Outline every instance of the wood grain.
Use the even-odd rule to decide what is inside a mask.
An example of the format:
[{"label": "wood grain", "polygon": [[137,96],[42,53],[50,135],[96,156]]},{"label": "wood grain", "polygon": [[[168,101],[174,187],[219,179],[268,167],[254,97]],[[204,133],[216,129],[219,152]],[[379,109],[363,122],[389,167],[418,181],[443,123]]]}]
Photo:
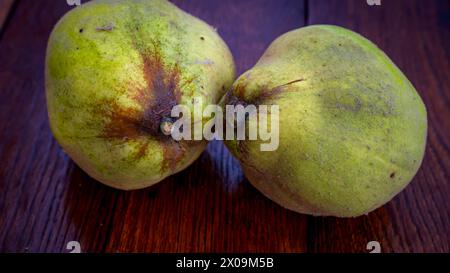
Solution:
[{"label": "wood grain", "polygon": [[1,32],[9,14],[13,6],[15,0],[1,0],[0,3],[0,34]]},{"label": "wood grain", "polygon": [[0,252],[67,252],[66,245],[69,241],[80,241],[83,252],[366,252],[367,241],[378,240],[384,252],[448,252],[450,176],[450,80],[449,76],[450,20],[450,5],[448,1],[382,1],[382,6],[368,6],[364,1],[224,0],[220,1],[182,0],[174,1],[178,6],[215,26],[229,46],[235,58],[239,75],[253,65],[271,41],[284,32],[307,24],[328,23],[341,25],[356,30],[378,44],[404,72],[416,87],[427,105],[429,118],[429,139],[424,163],[413,182],[389,204],[368,215],[354,219],[318,218],[298,214],[281,208],[263,196],[248,183],[239,166],[220,142],[212,142],[199,160],[187,169],[150,188],[138,191],[126,192],[111,189],[91,179],[64,154],[52,136],[48,126],[45,102],[43,75],[46,43],[53,25],[70,7],[63,1],[43,1],[23,0],[18,2],[0,41]]}]

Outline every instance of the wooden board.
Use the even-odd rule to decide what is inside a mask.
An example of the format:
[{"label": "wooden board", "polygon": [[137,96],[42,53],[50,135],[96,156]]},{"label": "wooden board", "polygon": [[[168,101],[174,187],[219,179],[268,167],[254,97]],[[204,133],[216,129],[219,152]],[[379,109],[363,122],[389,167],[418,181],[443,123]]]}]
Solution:
[{"label": "wooden board", "polygon": [[14,2],[14,0],[2,0],[0,3],[0,34],[1,32],[9,14],[13,6]]},{"label": "wooden board", "polygon": [[235,58],[239,74],[250,68],[258,59],[270,42],[284,32],[307,24],[328,23],[341,25],[356,30],[378,44],[404,72],[416,87],[427,105],[429,117],[429,139],[424,164],[410,186],[387,205],[366,216],[354,219],[318,218],[299,214],[283,209],[266,198],[250,185],[243,175],[238,163],[231,156],[220,141],[211,142],[199,160],[187,169],[150,188],[138,191],[124,192],[108,188],[90,178],[65,155],[51,135],[48,124],[45,101],[43,75],[46,43],[52,27],[65,12],[71,9],[64,1],[44,1],[22,0],[13,8],[0,42],[0,252],[67,252],[66,246],[69,241],[79,241],[84,252],[366,252],[367,241],[380,241],[383,252],[448,252],[450,176],[450,80],[449,76],[450,20],[450,3],[446,1],[382,1],[382,6],[368,6],[365,1],[223,0],[219,1],[183,0],[174,1],[178,6],[215,26],[229,46]]}]

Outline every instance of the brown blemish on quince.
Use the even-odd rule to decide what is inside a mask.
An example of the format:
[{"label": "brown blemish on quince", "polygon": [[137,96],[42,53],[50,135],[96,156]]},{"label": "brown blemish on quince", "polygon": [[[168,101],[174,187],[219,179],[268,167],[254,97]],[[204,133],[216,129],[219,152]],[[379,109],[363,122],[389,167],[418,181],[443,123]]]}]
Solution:
[{"label": "brown blemish on quince", "polygon": [[[170,118],[171,111],[174,106],[180,103],[182,92],[181,88],[192,83],[193,79],[188,80],[181,84],[181,70],[177,64],[171,65],[164,63],[162,54],[158,43],[153,43],[153,47],[149,49],[142,49],[136,45],[142,59],[142,69],[146,85],[142,88],[136,88],[137,84],[127,83],[128,88],[132,88],[127,93],[133,94],[131,98],[138,104],[143,111],[119,105],[118,101],[111,99],[103,102],[104,108],[101,107],[95,111],[99,112],[107,120],[102,133],[99,137],[110,139],[117,143],[123,144],[128,141],[134,141],[138,144],[134,157],[136,160],[144,157],[151,152],[148,148],[151,140],[159,142],[163,149],[163,160],[161,168],[163,171],[176,169],[178,163],[184,156],[188,143],[183,140],[177,142],[170,136],[164,135],[160,130],[160,124],[163,118]],[[194,142],[189,145],[195,145]]]},{"label": "brown blemish on quince", "polygon": [[[226,93],[224,99],[225,105],[231,105],[235,106],[237,105],[241,105],[245,107],[248,105],[254,105],[257,107],[265,103],[269,100],[275,98],[285,91],[285,87],[295,83],[301,82],[305,80],[304,78],[301,78],[270,88],[266,86],[261,87],[261,92],[259,92],[258,96],[254,98],[245,98],[246,92],[246,85],[242,81],[238,82],[234,88]],[[248,155],[248,148],[246,145],[247,141],[241,141],[237,140],[237,147],[242,156]],[[235,136],[237,132],[236,125],[235,125]],[[248,133],[246,130],[246,134]]]},{"label": "brown blemish on quince", "polygon": [[257,106],[262,104],[275,97],[281,94],[285,87],[295,83],[301,82],[305,80],[304,78],[300,78],[283,84],[270,88],[266,86],[261,87],[261,92],[259,92],[257,97],[253,98],[245,98],[246,89],[246,85],[240,81],[234,88],[234,90],[230,90],[226,95],[226,99],[225,100],[226,104],[231,105],[242,105],[244,106],[249,105],[253,105]]}]

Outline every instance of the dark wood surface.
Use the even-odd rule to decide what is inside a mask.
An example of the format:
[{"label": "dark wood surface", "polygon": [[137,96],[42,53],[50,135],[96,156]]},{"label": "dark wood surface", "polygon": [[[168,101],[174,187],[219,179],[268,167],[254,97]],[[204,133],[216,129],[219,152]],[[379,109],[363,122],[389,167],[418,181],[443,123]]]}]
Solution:
[{"label": "dark wood surface", "polygon": [[302,1],[278,0],[175,0],[178,6],[215,26],[230,47],[236,61],[238,73],[242,73],[256,62],[270,42],[284,32],[309,24],[337,24],[357,31],[372,40],[389,55],[408,77],[421,95],[428,109],[429,125],[428,143],[423,165],[411,184],[391,202],[367,216],[351,219],[343,219],[306,216],[283,209],[266,198],[250,185],[243,175],[238,163],[230,155],[221,142],[211,142],[199,160],[187,169],[148,189],[126,192],[111,189],[90,178],[64,154],[52,136],[47,121],[43,75],[46,43],[53,25],[70,8],[65,1],[46,1],[20,0],[13,5],[0,33],[0,252],[68,252],[65,247],[69,241],[79,241],[83,252],[357,252],[367,252],[366,245],[369,241],[380,241],[382,252],[449,252],[450,140],[450,2],[446,0],[426,1],[382,1],[382,6],[368,6],[365,0]]}]

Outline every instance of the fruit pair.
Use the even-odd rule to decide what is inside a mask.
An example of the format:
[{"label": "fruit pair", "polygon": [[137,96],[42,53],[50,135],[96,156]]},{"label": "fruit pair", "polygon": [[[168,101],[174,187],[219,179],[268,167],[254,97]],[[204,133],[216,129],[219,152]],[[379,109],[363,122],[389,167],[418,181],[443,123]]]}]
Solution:
[{"label": "fruit pair", "polygon": [[50,125],[54,135],[62,147],[80,167],[97,180],[118,189],[137,189],[149,186],[189,166],[201,153],[207,144],[205,140],[174,140],[167,132],[171,126],[170,114],[174,105],[183,104],[194,114],[196,108],[218,103],[221,98],[223,104],[279,105],[279,147],[275,152],[260,151],[261,140],[225,141],[230,151],[240,160],[245,174],[252,184],[280,205],[302,213],[346,217],[364,214],[384,204],[407,185],[419,168],[425,148],[427,124],[425,107],[413,86],[385,54],[369,41],[355,33],[336,26],[310,26],[286,33],[273,42],[255,66],[233,82],[235,76],[233,59],[227,47],[213,28],[163,0],[145,1],[92,1],[68,13],[58,22],[49,40],[46,64],[46,90]]}]

